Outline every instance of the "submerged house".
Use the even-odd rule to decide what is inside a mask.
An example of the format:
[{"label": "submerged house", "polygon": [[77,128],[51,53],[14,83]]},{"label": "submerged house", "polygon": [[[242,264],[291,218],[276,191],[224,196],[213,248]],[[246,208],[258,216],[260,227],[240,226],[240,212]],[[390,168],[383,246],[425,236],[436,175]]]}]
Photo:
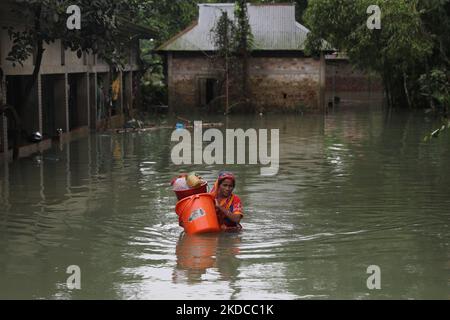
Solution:
[{"label": "submerged house", "polygon": [[[123,69],[117,72],[112,72],[110,66],[96,55],[84,53],[79,57],[76,52],[64,48],[60,40],[44,45],[45,49],[37,84],[33,90],[31,100],[26,110],[21,110],[17,99],[24,94],[26,80],[30,78],[34,69],[34,56],[30,58],[21,65],[13,65],[7,58],[13,44],[10,39],[7,31],[2,27],[13,26],[19,30],[26,22],[11,11],[14,0],[0,1],[0,71],[0,107],[6,104],[14,107],[24,133],[29,134],[36,132],[41,133],[44,139],[40,144],[29,144],[26,138],[22,138],[19,157],[23,157],[39,150],[50,148],[52,137],[59,136],[62,141],[86,134],[91,130],[95,130],[106,125],[113,127],[122,125],[126,114],[131,114],[135,99],[138,91],[140,66],[139,61],[139,39],[154,37],[155,32],[143,27],[128,23],[121,30],[122,35],[131,40],[128,45],[128,60]],[[12,144],[11,133],[16,125],[17,120],[3,112],[0,116],[0,159],[10,159],[12,155],[11,148]],[[100,110],[99,88],[105,95],[113,81],[117,89],[115,107],[110,117],[105,111]]]},{"label": "submerged house", "polygon": [[[306,56],[304,50],[308,29],[295,21],[295,4],[248,4],[248,15],[254,43],[249,61],[248,84],[251,103],[256,110],[263,111],[305,110],[322,113],[324,107],[325,73],[325,60],[324,55],[320,58]],[[201,107],[206,106],[218,96],[223,94],[217,86],[223,75],[223,70],[218,69],[211,61],[210,57],[217,49],[214,44],[212,31],[223,12],[227,12],[229,18],[234,21],[234,4],[222,3],[224,4],[199,4],[199,19],[186,29],[166,42],[156,50],[166,58],[169,109],[173,111],[189,112]]]}]

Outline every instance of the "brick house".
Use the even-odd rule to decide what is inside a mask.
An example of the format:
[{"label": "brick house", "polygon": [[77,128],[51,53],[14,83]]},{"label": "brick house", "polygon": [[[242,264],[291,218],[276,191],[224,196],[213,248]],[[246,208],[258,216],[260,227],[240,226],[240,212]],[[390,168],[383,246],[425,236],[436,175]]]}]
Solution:
[{"label": "brick house", "polygon": [[[323,112],[326,80],[324,55],[319,58],[305,56],[304,49],[308,29],[295,21],[295,6],[291,4],[248,4],[249,21],[254,39],[254,45],[249,62],[249,88],[251,104],[258,111],[299,111]],[[192,25],[160,46],[157,51],[165,57],[167,74],[168,100],[170,110],[175,111],[189,112],[208,105],[216,97],[224,94],[216,87],[224,72],[212,63],[210,57],[216,49],[212,39],[212,30],[223,12],[227,12],[229,19],[234,20],[234,4],[199,4],[199,18]]]}]

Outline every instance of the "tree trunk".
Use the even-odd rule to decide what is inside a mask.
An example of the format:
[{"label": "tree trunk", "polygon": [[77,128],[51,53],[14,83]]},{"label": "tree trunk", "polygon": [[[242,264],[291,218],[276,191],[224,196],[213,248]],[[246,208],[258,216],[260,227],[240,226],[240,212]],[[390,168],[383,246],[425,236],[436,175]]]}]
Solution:
[{"label": "tree trunk", "polygon": [[226,75],[226,85],[225,83],[226,89],[225,87],[226,93],[226,100],[225,113],[228,114],[229,110],[229,71],[228,54],[226,57],[226,65],[225,69]]},{"label": "tree trunk", "polygon": [[35,86],[39,75],[44,51],[43,44],[43,40],[40,34],[41,32],[41,24],[40,20],[41,12],[41,6],[38,6],[35,13],[35,17],[34,26],[36,34],[36,59],[33,72],[32,77],[27,83],[25,89],[25,96],[21,103],[21,109],[26,108],[31,98],[32,90]]},{"label": "tree trunk", "polygon": [[383,77],[384,88],[386,93],[386,99],[388,107],[388,109],[391,109],[393,107],[391,95],[392,95],[391,91],[390,84],[389,76],[385,73]]},{"label": "tree trunk", "polygon": [[[38,6],[35,13],[35,19],[34,24],[36,35],[36,59],[32,76],[29,82],[28,80],[25,87],[25,94],[19,105],[19,110],[21,110],[22,114],[27,114],[28,105],[32,95],[38,79],[42,62],[44,50],[43,45],[43,41],[40,35],[40,31],[41,25],[40,21],[41,11],[41,6]],[[18,126],[14,134],[13,143],[13,158],[14,160],[18,158],[20,142],[20,138],[22,134],[23,130],[21,123],[19,120]]]},{"label": "tree trunk", "polygon": [[248,57],[246,53],[244,53],[243,64],[243,85],[244,95],[246,99],[247,101],[249,97],[248,86],[249,70],[248,65]]},{"label": "tree trunk", "polygon": [[412,105],[408,89],[407,84],[407,76],[405,72],[403,72],[403,83],[404,91],[408,105],[408,106],[411,110],[412,106]]},{"label": "tree trunk", "polygon": [[[433,112],[434,114],[436,110],[435,109],[434,103],[432,95],[431,88],[432,87],[428,86],[428,92],[427,94],[430,108],[431,108]],[[430,70],[428,60],[427,58],[426,63],[426,80],[429,85],[430,82]]]}]

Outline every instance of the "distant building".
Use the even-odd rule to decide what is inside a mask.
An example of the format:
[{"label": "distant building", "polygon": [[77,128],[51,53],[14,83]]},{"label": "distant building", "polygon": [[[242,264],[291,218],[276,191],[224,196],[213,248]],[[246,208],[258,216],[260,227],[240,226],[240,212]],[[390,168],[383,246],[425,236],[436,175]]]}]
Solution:
[{"label": "distant building", "polygon": [[[320,59],[306,56],[304,50],[308,29],[295,21],[295,6],[291,4],[248,4],[249,21],[254,39],[254,46],[249,63],[249,88],[251,103],[257,111],[291,111],[296,110],[322,112],[324,107],[325,73],[325,60],[323,55]],[[223,94],[223,90],[218,87],[223,78],[223,70],[218,70],[209,57],[216,50],[211,31],[223,12],[227,12],[229,19],[234,20],[234,4],[199,4],[199,18],[192,25],[162,45],[156,50],[166,57],[169,106],[171,110],[190,112],[200,107],[211,107],[210,103]]]},{"label": "distant building", "polygon": [[333,104],[338,101],[342,105],[354,104],[365,105],[374,100],[381,101],[384,93],[383,84],[380,76],[376,74],[372,74],[356,69],[351,63],[346,55],[334,53],[325,56],[326,64],[326,94],[325,101],[329,104]]},{"label": "distant building", "polygon": [[[64,50],[60,40],[45,46],[45,50],[38,82],[32,97],[31,106],[26,110],[20,110],[18,103],[18,97],[24,95],[24,80],[32,74],[34,67],[34,57],[30,57],[22,66],[18,65],[14,66],[6,60],[12,44],[6,31],[2,28],[9,25],[18,28],[24,23],[20,17],[14,16],[11,11],[12,0],[0,1],[0,68],[3,72],[0,97],[4,96],[2,102],[15,107],[22,123],[22,127],[27,134],[39,131],[45,139],[50,139],[62,133],[63,138],[69,138],[74,135],[87,133],[90,128],[94,130],[102,126],[108,117],[108,125],[113,126],[123,125],[124,115],[132,112],[134,96],[133,89],[137,87],[139,82],[137,76],[139,69],[139,38],[151,38],[155,35],[151,30],[128,23],[122,31],[127,37],[133,38],[129,46],[129,58],[124,70],[112,75],[110,71],[110,66],[93,54],[84,53],[80,59],[76,53],[69,50]],[[99,106],[99,86],[103,84],[106,94],[111,83],[117,79],[115,86],[118,90],[114,109],[110,118]],[[10,157],[5,151],[11,148],[11,141],[8,141],[8,134],[14,127],[14,119],[10,119],[3,114],[0,118],[0,153]],[[24,148],[20,151],[22,157],[36,149]],[[52,145],[48,141],[45,146]],[[21,142],[26,145],[26,140]]]}]

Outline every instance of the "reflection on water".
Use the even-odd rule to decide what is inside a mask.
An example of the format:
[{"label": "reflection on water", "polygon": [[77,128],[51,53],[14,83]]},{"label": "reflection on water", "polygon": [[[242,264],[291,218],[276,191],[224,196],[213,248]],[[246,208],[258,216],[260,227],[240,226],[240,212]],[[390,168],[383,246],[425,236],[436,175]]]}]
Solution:
[{"label": "reflection on water", "polygon": [[[173,274],[173,283],[200,283],[205,280],[211,280],[215,279],[228,282],[231,287],[235,284],[238,278],[238,269],[241,262],[237,257],[241,240],[239,233],[229,233],[205,235],[189,235],[182,233],[176,247],[176,254],[177,262]],[[231,298],[236,297],[239,292],[238,287],[233,293]]]},{"label": "reflection on water", "polygon": [[[189,236],[183,234],[174,211],[176,200],[168,182],[181,171],[196,171],[212,184],[222,166],[213,165],[177,167],[170,162],[170,130],[123,134],[99,134],[55,148],[41,155],[2,165],[0,175],[0,298],[151,299],[265,299],[322,298],[449,298],[450,251],[449,247],[450,134],[425,144],[421,138],[435,126],[420,115],[393,114],[388,117],[377,108],[336,111],[326,116],[311,115],[303,116],[229,117],[225,119],[197,119],[206,122],[224,121],[227,128],[280,128],[280,170],[276,177],[261,177],[259,166],[228,166],[238,176],[236,191],[243,201],[245,214],[242,233]],[[72,292],[65,287],[68,265],[77,265],[81,267],[82,290]],[[382,274],[382,291],[368,291],[366,268],[374,264],[380,266]]]}]

